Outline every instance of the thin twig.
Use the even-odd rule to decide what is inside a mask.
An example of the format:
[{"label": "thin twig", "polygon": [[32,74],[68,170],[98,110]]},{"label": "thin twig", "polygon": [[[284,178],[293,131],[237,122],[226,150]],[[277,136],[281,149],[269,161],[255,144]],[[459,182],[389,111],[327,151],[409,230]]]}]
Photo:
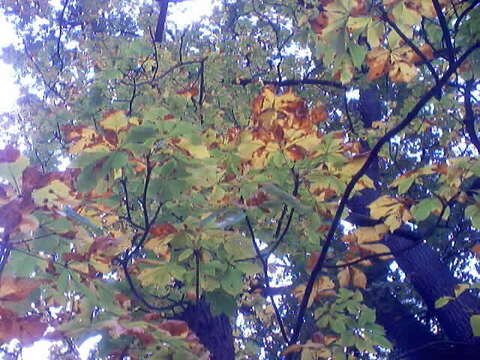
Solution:
[{"label": "thin twig", "polygon": [[[280,81],[262,80],[262,83],[266,85],[283,86],[296,86],[311,85],[315,85],[331,87],[341,89],[347,89],[347,87],[338,82],[327,80],[313,79],[307,78],[300,80],[292,79]],[[239,85],[244,86],[258,81],[257,79],[249,78],[244,78],[233,81],[233,85]]]},{"label": "thin twig", "polygon": [[[268,291],[270,288],[270,281],[268,271],[268,260],[261,255],[261,251],[257,243],[253,228],[250,221],[248,216],[244,210],[246,217],[245,216],[246,222],[251,238],[254,249],[262,264],[263,272],[264,273],[265,289]],[[289,342],[287,333],[286,332],[281,315],[275,301],[273,295],[269,295],[270,300],[274,309],[276,316],[284,341],[288,343]]]}]

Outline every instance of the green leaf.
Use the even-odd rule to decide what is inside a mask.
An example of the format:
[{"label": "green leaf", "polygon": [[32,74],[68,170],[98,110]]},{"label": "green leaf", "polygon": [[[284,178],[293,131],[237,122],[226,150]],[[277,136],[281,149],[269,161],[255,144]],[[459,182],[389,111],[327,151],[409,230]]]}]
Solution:
[{"label": "green leaf", "polygon": [[454,297],[448,296],[443,296],[439,298],[435,301],[435,308],[437,309],[443,307],[448,304],[451,300],[454,300]]},{"label": "green leaf", "polygon": [[362,326],[363,326],[370,323],[374,323],[375,321],[376,316],[375,315],[375,311],[371,309],[366,308],[362,310],[359,317],[359,325]]},{"label": "green leaf", "polygon": [[128,163],[128,159],[129,157],[127,153],[123,151],[116,151],[111,154],[107,157],[105,162],[103,166],[104,171],[109,171],[112,169],[118,169],[123,167]]},{"label": "green leaf", "polygon": [[257,274],[262,273],[263,270],[262,269],[258,264],[254,263],[238,263],[234,266],[244,274],[248,276]]},{"label": "green leaf", "polygon": [[143,144],[149,140],[156,139],[157,135],[156,128],[150,125],[140,125],[134,127],[130,129],[126,138],[125,143],[130,143]]},{"label": "green leaf", "polygon": [[363,46],[353,43],[351,43],[349,47],[349,52],[351,56],[353,64],[357,69],[360,69],[364,62],[367,51]]},{"label": "green leaf", "polygon": [[477,337],[480,336],[480,315],[472,315],[470,318],[470,324],[472,329],[473,335]]},{"label": "green leaf", "polygon": [[227,272],[220,280],[221,286],[225,291],[227,293],[233,296],[235,296],[240,293],[243,286],[242,275],[237,269],[229,268]]},{"label": "green leaf", "polygon": [[22,175],[23,171],[27,168],[29,164],[29,160],[21,155],[13,162],[0,162],[0,177],[4,179],[9,183],[16,189],[20,190],[22,185]]},{"label": "green leaf", "polygon": [[346,330],[345,322],[340,318],[331,318],[329,322],[330,328],[335,332],[339,334],[341,334],[345,332]]},{"label": "green leaf", "polygon": [[422,221],[428,218],[433,211],[435,210],[439,210],[442,208],[442,204],[439,199],[435,198],[427,198],[429,199],[424,199],[417,204],[412,207],[412,213],[416,220],[418,221]]},{"label": "green leaf", "polygon": [[228,316],[233,316],[235,312],[236,306],[236,302],[234,297],[221,290],[217,290],[206,294],[206,298],[208,302],[211,306],[211,310],[214,316],[222,313],[224,313]]},{"label": "green leaf", "polygon": [[465,210],[465,215],[471,219],[472,225],[476,228],[480,230],[480,201],[476,203],[468,206]]},{"label": "green leaf", "polygon": [[193,249],[189,248],[181,252],[178,258],[178,261],[182,262],[184,261],[193,255],[194,252]]},{"label": "green leaf", "polygon": [[407,192],[415,181],[415,177],[414,176],[410,176],[402,179],[398,182],[398,190],[399,194],[403,194]]}]

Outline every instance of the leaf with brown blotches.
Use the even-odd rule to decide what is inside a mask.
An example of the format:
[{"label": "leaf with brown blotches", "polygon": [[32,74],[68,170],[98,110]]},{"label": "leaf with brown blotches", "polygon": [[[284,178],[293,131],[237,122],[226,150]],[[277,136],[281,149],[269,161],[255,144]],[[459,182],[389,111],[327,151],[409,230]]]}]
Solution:
[{"label": "leaf with brown blotches", "polygon": [[0,301],[10,301],[19,302],[27,299],[31,292],[43,285],[50,282],[49,280],[39,279],[20,278],[16,278],[9,276],[2,276],[0,287]]}]

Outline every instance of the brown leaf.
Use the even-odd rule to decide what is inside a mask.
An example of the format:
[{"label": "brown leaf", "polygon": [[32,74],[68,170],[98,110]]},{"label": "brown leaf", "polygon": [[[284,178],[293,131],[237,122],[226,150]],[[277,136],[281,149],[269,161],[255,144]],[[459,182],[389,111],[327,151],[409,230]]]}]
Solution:
[{"label": "brown leaf", "polygon": [[353,0],[352,3],[352,7],[350,13],[351,16],[360,16],[365,15],[368,13],[366,1],[364,0]]},{"label": "brown leaf", "polygon": [[351,268],[352,274],[352,282],[353,286],[365,289],[366,288],[367,280],[366,275],[360,270],[354,267]]},{"label": "brown leaf", "polygon": [[307,151],[302,147],[298,145],[290,145],[286,150],[286,154],[290,160],[299,161],[297,160],[302,160],[306,157]]},{"label": "brown leaf", "polygon": [[328,119],[328,114],[324,106],[322,105],[318,106],[317,106],[311,110],[310,115],[311,121],[313,124],[317,124],[324,121]]},{"label": "brown leaf", "polygon": [[20,155],[20,151],[13,147],[12,145],[8,144],[5,148],[0,150],[0,163],[12,163],[16,161],[19,157]]},{"label": "brown leaf", "polygon": [[16,313],[4,308],[0,308],[0,343],[6,343],[13,339],[18,339],[25,347],[40,339],[47,329],[47,324],[41,322],[41,317],[34,315],[23,317],[18,317]]},{"label": "brown leaf", "polygon": [[5,233],[10,233],[16,229],[20,224],[22,220],[22,213],[20,207],[20,203],[17,201],[11,201],[11,202],[1,207],[0,208],[0,226],[4,228]]},{"label": "brown leaf", "polygon": [[379,78],[383,75],[389,70],[390,62],[390,53],[387,49],[377,48],[372,50],[367,54],[366,61],[369,68],[369,72],[366,78],[370,81],[373,81]]},{"label": "brown leaf", "polygon": [[49,280],[37,280],[26,278],[15,278],[8,276],[3,276],[0,286],[0,301],[13,301],[18,302],[27,299],[31,292],[44,284],[49,282]]},{"label": "brown leaf", "polygon": [[188,97],[193,97],[198,95],[199,93],[198,87],[192,84],[193,85],[188,86],[185,88],[178,91],[177,92],[178,95]]},{"label": "brown leaf", "polygon": [[329,20],[327,15],[323,12],[313,19],[309,20],[310,25],[312,29],[316,34],[321,35],[322,35],[323,30],[328,26]]},{"label": "brown leaf", "polygon": [[306,266],[306,270],[310,273],[313,269],[319,258],[320,254],[321,253],[317,251],[313,251],[308,257],[307,259]]},{"label": "brown leaf", "polygon": [[156,237],[164,238],[165,237],[169,235],[177,232],[177,230],[173,225],[166,223],[168,224],[155,225],[150,228],[150,234]]},{"label": "brown leaf", "polygon": [[339,281],[339,285],[342,287],[348,287],[350,283],[351,277],[349,267],[344,267],[337,275],[337,277]]},{"label": "brown leaf", "polygon": [[161,329],[167,331],[171,336],[180,337],[186,337],[188,334],[189,330],[188,325],[186,322],[178,320],[168,320],[156,326]]},{"label": "brown leaf", "polygon": [[259,191],[256,193],[248,199],[246,201],[247,206],[252,206],[256,207],[260,205],[266,201],[267,199],[268,201],[268,197],[266,193],[262,191]]}]

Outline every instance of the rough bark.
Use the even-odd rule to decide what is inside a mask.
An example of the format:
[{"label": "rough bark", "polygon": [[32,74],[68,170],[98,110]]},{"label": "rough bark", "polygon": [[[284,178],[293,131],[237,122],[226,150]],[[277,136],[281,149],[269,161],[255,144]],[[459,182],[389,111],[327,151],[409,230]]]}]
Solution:
[{"label": "rough bark", "polygon": [[[442,327],[444,332],[450,340],[469,343],[479,343],[480,339],[473,337],[470,321],[471,315],[480,313],[480,299],[469,292],[465,292],[459,297],[439,309],[435,309],[435,301],[442,296],[454,296],[454,287],[460,283],[452,274],[446,265],[440,259],[437,252],[425,243],[420,243],[411,249],[403,252],[395,258],[398,264],[429,309],[434,313]],[[388,237],[385,243],[393,252],[398,252],[415,244],[412,240],[404,237],[392,235]]]},{"label": "rough bark", "polygon": [[200,300],[197,305],[192,304],[180,315],[180,319],[187,322],[191,330],[195,332],[203,345],[209,350],[212,355],[212,360],[235,360],[234,343],[232,329],[228,318],[224,313],[217,316],[212,315],[209,304],[202,300]]}]

